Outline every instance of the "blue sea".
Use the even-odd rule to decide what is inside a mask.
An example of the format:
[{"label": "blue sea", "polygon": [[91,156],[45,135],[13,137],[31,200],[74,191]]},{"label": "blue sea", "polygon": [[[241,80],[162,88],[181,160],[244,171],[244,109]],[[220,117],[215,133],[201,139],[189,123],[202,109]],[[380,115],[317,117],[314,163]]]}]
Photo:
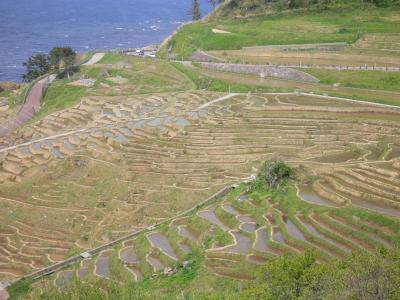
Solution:
[{"label": "blue sea", "polygon": [[[21,81],[21,75],[24,71],[23,62],[34,53],[48,52],[53,46],[62,45],[72,46],[76,51],[82,53],[92,49],[102,49],[133,48],[161,42],[168,35],[183,22],[190,20],[188,12],[192,0],[0,0],[0,81]],[[203,13],[207,13],[212,9],[206,0],[201,0],[200,2]]]}]

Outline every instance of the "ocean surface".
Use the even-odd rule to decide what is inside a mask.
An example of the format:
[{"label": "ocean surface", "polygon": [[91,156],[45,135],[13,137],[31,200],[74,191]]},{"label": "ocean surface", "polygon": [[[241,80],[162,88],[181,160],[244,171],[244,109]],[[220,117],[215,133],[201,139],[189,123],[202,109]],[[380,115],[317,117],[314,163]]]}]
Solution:
[{"label": "ocean surface", "polygon": [[[0,81],[21,81],[21,75],[24,71],[23,62],[34,53],[48,52],[53,46],[71,45],[76,51],[81,53],[94,49],[134,48],[161,42],[168,35],[183,22],[190,20],[188,12],[192,0],[0,0]],[[201,0],[200,2],[203,13],[207,13],[212,9],[206,0]]]}]

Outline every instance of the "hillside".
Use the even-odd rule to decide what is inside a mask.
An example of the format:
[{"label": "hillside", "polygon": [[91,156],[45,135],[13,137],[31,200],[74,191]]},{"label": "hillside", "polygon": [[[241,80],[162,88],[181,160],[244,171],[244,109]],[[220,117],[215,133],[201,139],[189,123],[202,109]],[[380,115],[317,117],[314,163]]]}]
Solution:
[{"label": "hillside", "polygon": [[245,18],[269,15],[277,12],[281,13],[286,11],[295,10],[311,11],[339,9],[361,9],[377,7],[395,7],[400,5],[399,0],[333,0],[315,0],[311,1],[297,0],[290,1],[280,0],[227,0],[212,14],[213,19],[222,18]]},{"label": "hillside", "polygon": [[[153,59],[121,53],[107,53],[92,65],[82,65],[72,77],[53,81],[43,98],[40,111],[26,124],[0,140],[0,253],[0,277],[2,281],[17,280],[9,289],[12,299],[399,299],[400,281],[400,188],[400,51],[400,9],[391,2],[389,7],[343,1],[313,2],[312,6],[280,8],[278,1],[227,1],[207,19],[183,27],[158,54],[172,59]],[[265,185],[268,178],[262,163],[278,161],[296,173],[278,187]]]},{"label": "hillside", "polygon": [[[272,10],[265,16],[253,16],[241,18],[234,18],[236,9],[228,8],[230,4],[237,1],[229,1],[204,21],[185,26],[171,39],[167,48],[178,58],[186,59],[198,48],[206,51],[213,50],[236,50],[249,46],[322,43],[343,42],[350,44],[354,43],[365,34],[398,34],[398,15],[400,10],[399,6],[387,7],[378,7],[366,4],[356,4],[352,1],[346,1],[345,5],[336,5],[330,8],[320,9],[308,9]],[[249,13],[249,9],[239,9],[239,13]],[[216,28],[222,32],[214,32]],[[246,3],[245,0],[238,3]]]}]

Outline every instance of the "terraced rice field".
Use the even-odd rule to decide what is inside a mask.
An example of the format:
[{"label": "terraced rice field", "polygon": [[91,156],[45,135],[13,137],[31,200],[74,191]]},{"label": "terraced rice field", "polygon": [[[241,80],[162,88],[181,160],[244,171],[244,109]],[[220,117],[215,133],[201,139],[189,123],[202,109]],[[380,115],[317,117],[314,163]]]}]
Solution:
[{"label": "terraced rice field", "polygon": [[[307,250],[313,250],[321,264],[335,258],[343,258],[351,252],[362,248],[368,251],[375,251],[382,247],[394,247],[399,240],[399,236],[395,229],[399,225],[399,221],[394,219],[385,223],[375,217],[374,213],[367,213],[349,208],[330,208],[304,204],[302,209],[294,209],[278,203],[270,197],[257,194],[246,194],[246,185],[242,185],[213,204],[187,217],[180,218],[129,241],[108,250],[75,266],[36,283],[35,294],[55,283],[59,288],[67,288],[74,278],[78,278],[86,283],[97,282],[104,280],[118,282],[140,281],[144,278],[155,277],[174,273],[177,262],[190,267],[193,252],[197,256],[202,252],[202,265],[198,273],[213,276],[215,281],[223,279],[250,280],[254,278],[254,272],[257,266],[284,254],[295,255]],[[247,200],[241,200],[245,194]]]},{"label": "terraced rice field", "polygon": [[361,49],[371,49],[385,51],[390,51],[396,53],[400,52],[400,34],[366,34],[355,43],[355,47]]},{"label": "terraced rice field", "polygon": [[366,34],[358,40],[355,44],[346,46],[324,46],[324,44],[317,44],[308,46],[304,45],[279,46],[251,47],[238,50],[208,51],[209,54],[218,58],[227,60],[257,64],[287,65],[304,66],[322,66],[351,67],[389,67],[396,68],[400,67],[400,62],[398,54],[399,44],[399,35],[395,34]]},{"label": "terraced rice field", "polygon": [[[103,252],[97,257],[84,261],[74,270],[57,273],[54,284],[62,285],[74,276],[116,281],[139,280],[183,260],[188,252],[202,245],[206,247],[206,267],[219,276],[251,280],[251,266],[280,253],[299,253],[308,248],[316,248],[322,261],[361,247],[372,250],[382,245],[392,246],[398,233],[376,221],[375,216],[380,214],[398,226],[396,218],[400,215],[398,189],[400,166],[400,110],[307,95],[287,94],[223,94],[200,91],[129,96],[87,96],[76,106],[47,116],[40,121],[15,133],[15,145],[2,144],[0,174],[0,249],[1,255],[0,270],[1,278],[15,278],[126,234],[170,218],[195,205],[226,185],[236,182],[254,173],[263,160],[279,157],[294,166],[301,166],[310,175],[298,187],[301,204],[305,209],[290,211],[266,198],[257,199],[247,194],[230,196],[189,218],[178,221]],[[342,210],[366,213],[341,214]],[[210,237],[219,237],[209,245]]]}]

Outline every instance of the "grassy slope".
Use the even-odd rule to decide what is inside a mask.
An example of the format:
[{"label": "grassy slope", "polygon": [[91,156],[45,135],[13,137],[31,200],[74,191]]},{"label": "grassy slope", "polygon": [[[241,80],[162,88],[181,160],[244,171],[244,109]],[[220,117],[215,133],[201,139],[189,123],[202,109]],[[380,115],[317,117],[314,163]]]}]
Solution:
[{"label": "grassy slope", "polygon": [[256,93],[280,92],[289,91],[289,90],[282,88],[276,88],[259,85],[248,84],[244,84],[222,80],[221,80],[206,76],[200,72],[198,68],[185,66],[179,63],[174,63],[173,66],[187,76],[195,85],[197,89],[206,89],[210,91],[221,92],[228,92],[245,93],[249,92]]},{"label": "grassy slope", "polygon": [[342,87],[333,87],[332,85],[316,83],[312,83],[296,81],[290,81],[281,79],[265,77],[267,78],[260,78],[258,75],[223,72],[208,70],[198,70],[203,74],[207,76],[235,84],[251,85],[260,87],[280,89],[286,91],[291,91],[312,92],[318,94],[326,94],[330,96],[342,97],[351,99],[360,100],[379,103],[398,106],[400,105],[399,95],[400,94],[386,91],[375,91],[366,89],[362,89]]},{"label": "grassy slope", "polygon": [[[230,19],[214,20],[187,25],[174,36],[170,42],[173,53],[177,53],[179,58],[187,58],[198,48],[205,50],[228,50],[239,49],[244,46],[312,43],[335,42],[343,42],[354,43],[363,33],[398,33],[399,19],[392,17],[399,13],[400,9],[396,8],[391,9],[383,8],[360,8],[355,15],[354,10],[341,9],[317,12],[293,12],[249,19],[235,20]],[[231,34],[216,34],[212,32],[213,27],[231,32]]]},{"label": "grassy slope", "polygon": [[[84,96],[127,96],[135,94],[142,94],[162,92],[180,91],[193,88],[193,83],[180,72],[173,67],[169,62],[163,61],[154,61],[131,57],[123,55],[107,54],[100,63],[102,65],[96,65],[83,67],[69,79],[56,80],[48,89],[42,101],[41,109],[35,116],[31,122],[37,121],[49,114],[58,111],[71,107],[79,103]],[[130,63],[134,66],[130,69],[124,69],[116,67],[110,67],[107,71],[111,77],[122,77],[128,80],[126,83],[119,85],[101,76],[102,69],[104,69],[104,64],[115,64],[120,62]],[[93,87],[83,87],[70,85],[71,82],[78,80],[82,76],[88,78],[97,79]],[[108,88],[103,87],[108,85]]]},{"label": "grassy slope", "polygon": [[82,87],[70,86],[65,83],[69,81],[60,81],[51,85],[46,92],[45,96],[42,101],[41,109],[37,115],[35,115],[35,120],[37,120],[52,112],[64,109],[70,107],[79,102],[80,98],[84,96],[85,92],[85,88]]},{"label": "grassy slope", "polygon": [[342,86],[358,88],[369,89],[385,90],[392,91],[400,91],[400,73],[394,72],[393,73],[381,71],[338,71],[334,70],[312,69],[308,69],[306,70],[302,70],[318,78],[322,83],[331,85],[339,82]]}]

